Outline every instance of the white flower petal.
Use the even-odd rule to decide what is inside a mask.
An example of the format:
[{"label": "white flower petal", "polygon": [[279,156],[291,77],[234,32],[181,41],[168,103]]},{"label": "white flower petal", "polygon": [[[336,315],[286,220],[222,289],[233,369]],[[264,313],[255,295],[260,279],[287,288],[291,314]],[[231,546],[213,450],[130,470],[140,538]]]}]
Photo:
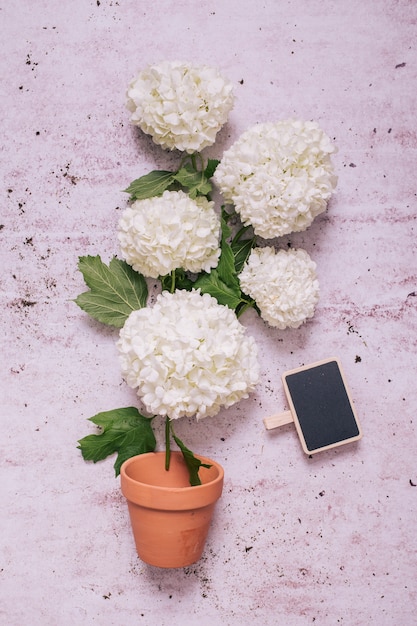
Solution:
[{"label": "white flower petal", "polygon": [[129,386],[135,388],[150,413],[169,416],[172,420],[184,416],[194,416],[198,419],[217,414],[222,406],[228,407],[249,395],[254,389],[259,379],[259,369],[256,344],[253,338],[248,336],[232,310],[218,303],[216,299],[207,294],[201,295],[199,291],[178,290],[171,294],[165,291],[159,295],[153,307],[148,307],[132,312],[121,331],[117,346],[119,350],[122,372]]}]

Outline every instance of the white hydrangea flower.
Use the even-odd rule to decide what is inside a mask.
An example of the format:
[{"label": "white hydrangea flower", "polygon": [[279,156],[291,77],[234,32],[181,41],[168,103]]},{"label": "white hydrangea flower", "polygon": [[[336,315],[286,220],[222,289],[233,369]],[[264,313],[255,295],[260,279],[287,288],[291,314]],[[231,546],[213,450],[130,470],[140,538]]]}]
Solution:
[{"label": "white hydrangea flower", "polygon": [[246,331],[232,310],[218,303],[216,299],[208,294],[201,295],[199,291],[176,290],[173,294],[166,291],[159,295],[153,307],[146,307],[131,313],[120,332],[120,337],[117,343],[123,375],[129,387],[137,388],[137,392],[150,414],[167,415],[171,420],[184,416],[200,418],[216,415],[222,406],[228,407],[246,397],[255,387],[259,378],[256,343],[253,338],[245,335]]},{"label": "white hydrangea flower", "polygon": [[166,191],[160,196],[136,201],[124,210],[118,225],[118,238],[123,258],[137,271],[147,277],[155,278],[163,276],[180,267],[194,273],[198,273],[202,270],[209,272],[212,268],[217,266],[220,253],[219,241],[220,237],[220,220],[214,209],[214,202],[209,201],[203,195],[194,200],[182,191]]},{"label": "white hydrangea flower", "polygon": [[131,121],[144,132],[152,136],[153,141],[165,149],[176,149],[190,153],[198,152],[214,143],[217,133],[227,120],[228,115],[234,104],[233,85],[223,78],[217,70],[207,66],[195,67],[177,61],[171,62],[166,61],[159,64],[147,67],[132,80],[127,91],[127,108],[132,112]]},{"label": "white hydrangea flower", "polygon": [[241,287],[244,292],[256,301],[261,313],[262,318],[271,326],[281,329],[289,328],[298,328],[309,318],[313,317],[315,308],[319,298],[319,285],[316,274],[316,265],[305,250],[299,249],[280,250],[277,253],[273,247],[253,248],[248,260],[239,276]]},{"label": "white hydrangea flower", "polygon": [[247,130],[225,153],[214,175],[214,179],[227,201],[234,204],[244,224],[253,226],[255,234],[267,239],[305,230],[312,222],[316,216],[325,210],[329,199],[337,182],[330,156],[336,150],[329,138],[319,127],[317,123],[289,119],[277,122],[261,123]]}]

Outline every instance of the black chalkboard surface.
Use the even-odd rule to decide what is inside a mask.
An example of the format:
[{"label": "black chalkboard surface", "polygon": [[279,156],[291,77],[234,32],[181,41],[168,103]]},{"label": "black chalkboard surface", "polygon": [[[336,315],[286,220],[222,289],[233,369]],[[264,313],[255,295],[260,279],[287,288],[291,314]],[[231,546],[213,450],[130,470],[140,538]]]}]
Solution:
[{"label": "black chalkboard surface", "polygon": [[361,439],[362,434],[344,377],[340,363],[337,358],[332,358],[286,372],[282,376],[284,388],[290,407],[291,413],[305,453],[312,454],[333,447]]}]

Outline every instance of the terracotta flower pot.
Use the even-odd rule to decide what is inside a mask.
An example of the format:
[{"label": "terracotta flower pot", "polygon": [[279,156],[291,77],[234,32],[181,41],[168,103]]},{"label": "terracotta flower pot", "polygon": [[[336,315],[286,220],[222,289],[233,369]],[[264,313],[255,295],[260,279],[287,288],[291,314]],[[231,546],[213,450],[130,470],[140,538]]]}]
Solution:
[{"label": "terracotta flower pot", "polygon": [[198,486],[190,486],[188,472],[181,453],[174,450],[171,454],[170,471],[165,471],[165,452],[143,454],[133,457],[124,462],[121,468],[121,490],[127,500],[132,528],[138,555],[147,564],[165,568],[175,568],[187,566],[199,560],[203,551],[215,504],[222,494],[224,471],[219,464],[209,459],[198,456],[202,462],[211,465],[210,469],[201,467],[199,473],[202,484]]}]

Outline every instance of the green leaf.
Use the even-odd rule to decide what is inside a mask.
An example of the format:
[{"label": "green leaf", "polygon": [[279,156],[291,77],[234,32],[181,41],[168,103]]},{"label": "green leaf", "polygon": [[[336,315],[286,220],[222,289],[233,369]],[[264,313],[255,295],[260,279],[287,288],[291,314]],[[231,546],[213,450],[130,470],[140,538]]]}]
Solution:
[{"label": "green leaf", "polygon": [[103,430],[100,434],[91,434],[78,441],[84,460],[97,462],[114,453],[118,453],[114,466],[116,477],[120,472],[120,468],[123,462],[129,458],[136,455],[154,451],[156,444],[155,437],[151,425],[152,419],[141,415],[135,407],[127,407],[100,413],[89,419]]},{"label": "green leaf", "polygon": [[239,304],[241,300],[241,292],[238,280],[235,285],[231,286],[227,285],[219,276],[217,269],[213,269],[209,274],[203,273],[197,279],[194,284],[194,288],[196,289],[200,288],[202,293],[207,293],[216,298],[219,303],[225,305],[234,310]]},{"label": "green leaf", "polygon": [[139,200],[161,195],[170,185],[174,181],[174,176],[173,172],[167,171],[153,171],[133,181],[125,191],[131,195],[131,200]]},{"label": "green leaf", "polygon": [[208,468],[209,469],[211,465],[202,463],[201,460],[194,456],[193,452],[187,448],[181,440],[172,433],[174,440],[179,447],[182,453],[189,472],[190,478],[190,486],[196,486],[201,485],[201,481],[198,474],[200,467]]},{"label": "green leaf", "polygon": [[221,248],[221,253],[217,267],[217,271],[220,279],[226,284],[234,289],[239,289],[239,283],[237,279],[235,267],[233,251],[230,245],[226,240],[230,233],[230,229],[226,222],[222,219],[221,222],[222,235],[220,244]]},{"label": "green leaf", "polygon": [[[255,244],[255,238],[247,239],[241,239],[238,237],[239,233],[231,243],[231,248],[234,258],[234,264],[237,275],[241,272],[249,256],[251,251]],[[246,228],[241,229],[246,231]]]},{"label": "green leaf", "polygon": [[225,305],[234,310],[240,305],[242,295],[239,282],[235,268],[233,252],[230,245],[226,240],[230,233],[230,229],[226,222],[222,217],[221,222],[222,235],[220,244],[221,248],[221,253],[217,267],[213,269],[210,273],[201,273],[198,277],[193,286],[196,289],[200,288],[202,293],[207,293],[216,298],[219,303]]},{"label": "green leaf", "polygon": [[179,183],[188,190],[188,194],[193,200],[199,195],[207,196],[212,191],[212,187],[203,172],[196,171],[191,164],[188,164],[179,169],[177,173],[173,175],[173,179]]},{"label": "green leaf", "polygon": [[[250,253],[251,249],[256,245],[256,238],[253,234],[252,226],[241,226],[240,228],[231,241],[230,245],[233,253],[236,272],[239,274]],[[231,240],[232,228],[228,223],[237,219],[238,215],[236,212],[228,213],[223,205],[221,213],[222,233],[222,238],[225,240],[230,238]],[[248,231],[252,231],[252,236],[243,238],[244,235],[246,235]]]},{"label": "green leaf", "polygon": [[121,328],[131,312],[146,306],[148,294],[147,285],[144,277],[133,269],[124,261],[114,258],[110,261],[109,266],[102,262],[100,256],[85,256],[79,258],[78,266],[90,291],[80,294],[75,300],[76,304],[93,318],[105,324]]},{"label": "green leaf", "polygon": [[206,167],[204,171],[204,174],[207,179],[210,179],[214,174],[216,169],[220,162],[219,160],[215,159],[208,159],[208,162]]}]

